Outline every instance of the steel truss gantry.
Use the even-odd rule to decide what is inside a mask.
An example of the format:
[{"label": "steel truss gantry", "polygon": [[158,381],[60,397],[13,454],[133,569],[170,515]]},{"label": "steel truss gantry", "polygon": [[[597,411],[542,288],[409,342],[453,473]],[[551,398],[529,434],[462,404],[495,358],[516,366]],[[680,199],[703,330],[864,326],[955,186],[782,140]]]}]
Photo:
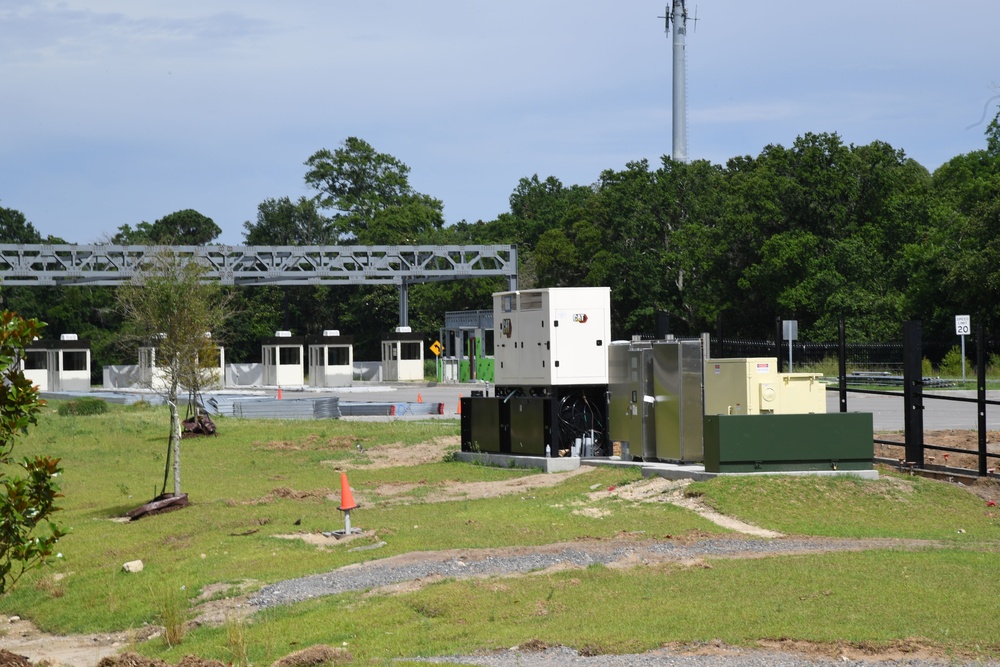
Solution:
[{"label": "steel truss gantry", "polygon": [[0,244],[0,284],[8,286],[112,286],[128,282],[140,276],[153,257],[166,254],[185,262],[196,262],[206,267],[206,279],[226,285],[360,285],[393,284],[400,286],[400,325],[406,325],[407,285],[419,283],[485,277],[502,277],[508,279],[508,290],[517,290],[517,253],[514,245],[421,246],[188,246]]}]

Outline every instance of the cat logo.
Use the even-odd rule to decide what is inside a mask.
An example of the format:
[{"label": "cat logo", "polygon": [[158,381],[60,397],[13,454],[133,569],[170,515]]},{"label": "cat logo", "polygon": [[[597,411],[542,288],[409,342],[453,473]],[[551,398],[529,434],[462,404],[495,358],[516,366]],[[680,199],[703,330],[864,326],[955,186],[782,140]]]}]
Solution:
[{"label": "cat logo", "polygon": [[573,321],[582,324],[588,322],[588,316],[584,313],[573,314]]}]

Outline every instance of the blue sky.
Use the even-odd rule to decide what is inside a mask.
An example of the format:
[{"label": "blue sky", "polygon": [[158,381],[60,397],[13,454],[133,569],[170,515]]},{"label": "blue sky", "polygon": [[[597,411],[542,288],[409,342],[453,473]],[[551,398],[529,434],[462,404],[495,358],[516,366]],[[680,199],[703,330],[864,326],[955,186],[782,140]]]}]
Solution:
[{"label": "blue sky", "polygon": [[[671,151],[671,44],[663,26],[664,0],[539,0],[406,2],[395,0],[194,1],[108,0],[2,0],[0,15],[0,205],[21,210],[40,232],[78,243],[104,242],[122,223],[132,225],[191,207],[212,218],[224,230],[219,242],[241,244],[243,227],[266,197],[313,195],[303,182],[304,161],[319,148],[335,149],[348,136],[357,136],[408,164],[413,188],[443,200],[447,222],[491,220],[508,209],[509,195],[523,176],[555,176],[566,184],[592,184],[603,169],[622,169],[628,161],[647,158],[654,164]],[[756,155],[768,144],[790,144],[804,132],[838,132],[847,143],[889,142],[932,170],[954,156],[984,147],[983,131],[1000,103],[1000,4],[993,0],[963,0],[948,4],[926,0],[847,0],[825,3],[784,0],[688,0],[699,21],[688,33],[688,156],[720,163],[735,155]]]}]

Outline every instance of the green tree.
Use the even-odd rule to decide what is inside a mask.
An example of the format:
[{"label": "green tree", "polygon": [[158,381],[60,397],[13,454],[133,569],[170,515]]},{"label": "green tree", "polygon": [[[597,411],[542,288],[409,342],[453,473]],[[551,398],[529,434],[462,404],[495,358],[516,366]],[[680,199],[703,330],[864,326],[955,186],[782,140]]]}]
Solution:
[{"label": "green tree", "polygon": [[32,224],[26,218],[22,212],[11,208],[0,207],[0,243],[35,244],[42,243],[42,237]]},{"label": "green tree", "polygon": [[228,294],[217,283],[205,282],[206,268],[168,251],[152,256],[133,281],[118,289],[118,304],[126,324],[124,333],[131,342],[143,345],[154,344],[156,349],[156,370],[160,377],[151,386],[163,396],[170,408],[170,429],[163,491],[173,462],[173,493],[178,496],[181,492],[180,444],[182,427],[179,406],[179,392],[182,387],[192,392],[217,380],[217,367],[211,363],[217,341],[205,334],[220,332],[230,313]]},{"label": "green tree", "polygon": [[192,209],[184,209],[164,216],[151,224],[145,221],[138,223],[134,229],[127,224],[119,227],[118,231],[111,239],[111,243],[123,245],[206,245],[218,237],[222,231],[212,219]]},{"label": "green tree", "polygon": [[593,244],[588,279],[594,284],[606,284],[612,287],[612,301],[615,312],[613,323],[618,336],[636,332],[653,333],[656,311],[669,311],[678,324],[674,333],[696,332],[713,319],[727,293],[718,288],[716,274],[721,255],[718,219],[723,182],[720,169],[703,160],[686,165],[665,157],[660,168],[651,171],[648,161],[630,162],[623,171],[605,170],[598,181],[592,208],[588,210],[596,226],[604,232],[602,242]]},{"label": "green tree", "polygon": [[329,245],[336,243],[337,235],[331,223],[317,211],[316,201],[302,197],[294,204],[287,196],[277,199],[269,198],[259,204],[256,222],[244,221],[244,238],[247,245]]},{"label": "green tree", "polygon": [[317,199],[320,207],[334,210],[332,221],[339,240],[351,240],[363,244],[386,243],[415,243],[443,226],[443,205],[441,201],[414,191],[408,181],[409,167],[391,155],[377,152],[369,143],[355,137],[348,137],[337,150],[321,149],[307,159],[305,181],[319,192]]},{"label": "green tree", "polygon": [[1000,214],[1000,151],[993,150],[1000,140],[1000,112],[986,130],[987,148],[954,157],[934,172],[931,184],[932,200],[928,207],[927,223],[919,228],[919,237],[907,246],[902,268],[910,278],[906,295],[908,312],[926,322],[925,329],[940,335],[951,335],[954,314],[969,313],[978,322],[993,328],[1000,325]]},{"label": "green tree", "polygon": [[882,141],[859,147],[844,145],[836,134],[808,134],[797,139],[791,148],[769,146],[756,158],[730,159],[725,174],[727,183],[721,228],[727,261],[720,266],[724,283],[734,287],[730,316],[752,335],[770,335],[775,314],[798,319],[804,339],[833,340],[840,316],[846,318],[850,337],[874,339],[893,337],[904,315],[909,278],[902,268],[907,246],[915,241],[926,224],[930,176],[923,167]]},{"label": "green tree", "polygon": [[[62,471],[59,459],[42,456],[22,459],[17,465],[26,472],[24,477],[0,472],[0,594],[6,591],[27,571],[46,563],[52,556],[58,541],[65,533],[50,518],[59,509],[55,503],[61,495],[55,479]],[[20,365],[25,349],[38,335],[44,325],[33,319],[25,320],[12,311],[3,311],[0,315],[0,365],[3,377],[0,389],[0,470],[4,471],[14,462],[13,449],[17,437],[27,432],[29,426],[35,424],[45,402],[39,398],[38,391],[23,374]]]}]

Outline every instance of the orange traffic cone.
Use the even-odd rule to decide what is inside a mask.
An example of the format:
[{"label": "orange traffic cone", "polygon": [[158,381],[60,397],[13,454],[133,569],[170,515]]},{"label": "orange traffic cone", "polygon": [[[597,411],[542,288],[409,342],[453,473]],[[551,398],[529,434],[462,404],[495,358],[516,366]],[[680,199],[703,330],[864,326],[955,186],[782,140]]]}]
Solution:
[{"label": "orange traffic cone", "polygon": [[341,494],[342,498],[341,505],[337,508],[341,511],[348,512],[359,507],[359,506],[354,500],[347,478],[346,472],[341,472]]},{"label": "orange traffic cone", "polygon": [[280,386],[279,386],[277,390],[277,400],[281,400],[282,398],[282,390]]},{"label": "orange traffic cone", "polygon": [[419,393],[418,392],[417,399],[417,403],[422,403],[422,395]]},{"label": "orange traffic cone", "polygon": [[462,395],[460,392],[457,410],[457,414],[461,415],[461,403]]}]

